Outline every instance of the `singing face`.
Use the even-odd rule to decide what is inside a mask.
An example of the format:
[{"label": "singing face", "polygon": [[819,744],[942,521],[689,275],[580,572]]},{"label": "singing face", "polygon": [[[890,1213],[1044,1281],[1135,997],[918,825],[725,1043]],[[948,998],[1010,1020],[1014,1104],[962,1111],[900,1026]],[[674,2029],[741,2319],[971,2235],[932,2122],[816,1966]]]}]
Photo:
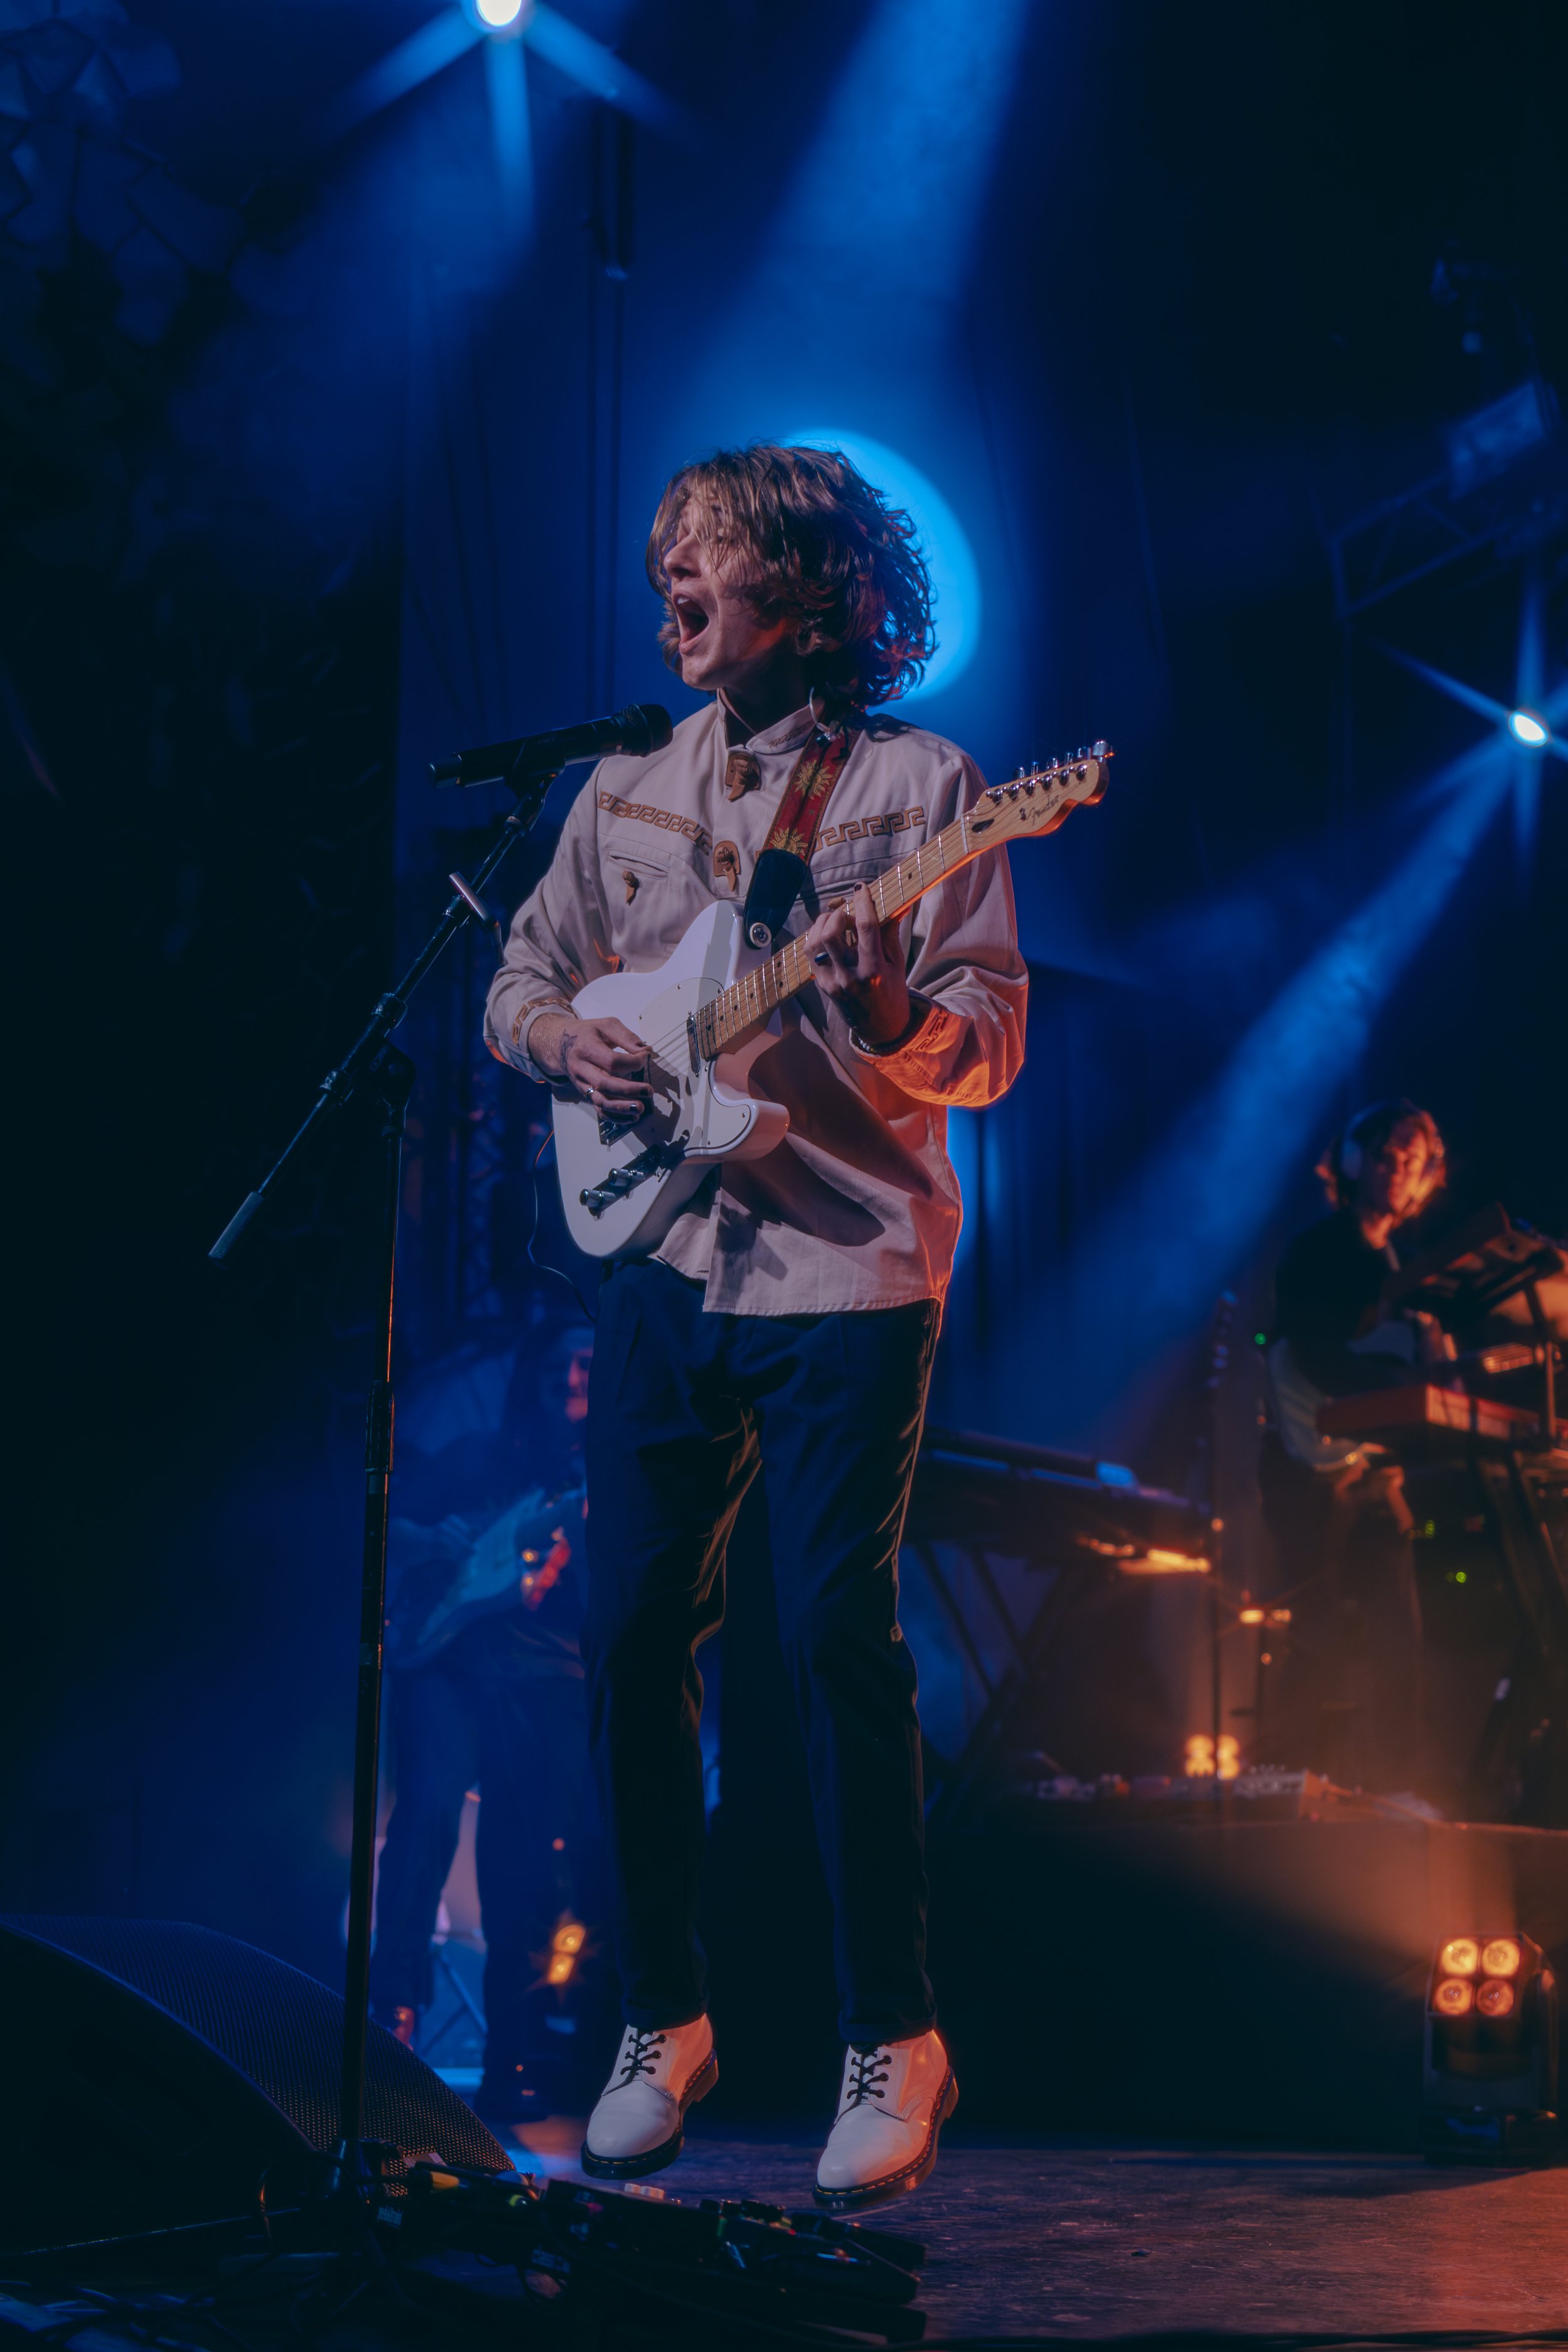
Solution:
[{"label": "singing face", "polygon": [[1396,1223],[1410,1216],[1420,1207],[1431,1165],[1431,1148],[1426,1129],[1418,1120],[1405,1119],[1394,1127],[1378,1150],[1369,1156],[1357,1186],[1358,1206],[1374,1216],[1391,1216]]},{"label": "singing face", "polygon": [[737,564],[700,536],[689,508],[663,560],[679,640],[677,650],[682,681],[695,690],[742,696],[784,664],[798,660],[798,625],[786,619],[761,620],[744,592],[744,576]]}]

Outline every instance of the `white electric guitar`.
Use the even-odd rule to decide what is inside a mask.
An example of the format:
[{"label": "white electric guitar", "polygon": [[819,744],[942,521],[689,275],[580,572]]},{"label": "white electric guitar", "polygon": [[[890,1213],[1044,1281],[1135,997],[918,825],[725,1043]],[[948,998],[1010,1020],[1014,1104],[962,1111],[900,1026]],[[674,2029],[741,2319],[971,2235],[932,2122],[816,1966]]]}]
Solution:
[{"label": "white electric guitar", "polygon": [[[557,1097],[552,1111],[556,1154],[567,1225],[577,1246],[595,1257],[645,1254],[658,1247],[685,1202],[717,1161],[758,1158],[778,1147],[790,1125],[785,1108],[748,1091],[747,1066],[777,1033],[777,1007],[812,982],[814,971],[801,938],[771,954],[746,945],[739,904],[719,900],[696,919],[668,961],[655,971],[610,973],[591,982],[574,999],[574,1010],[590,1019],[619,1019],[648,1045],[652,1103],[635,1123],[609,1120],[582,1098]],[[1105,793],[1110,747],[1100,740],[1073,758],[1024,772],[984,793],[971,808],[870,886],[878,921],[891,921],[958,868],[1010,840],[1049,833],[1064,823],[1076,805],[1097,803]]]}]

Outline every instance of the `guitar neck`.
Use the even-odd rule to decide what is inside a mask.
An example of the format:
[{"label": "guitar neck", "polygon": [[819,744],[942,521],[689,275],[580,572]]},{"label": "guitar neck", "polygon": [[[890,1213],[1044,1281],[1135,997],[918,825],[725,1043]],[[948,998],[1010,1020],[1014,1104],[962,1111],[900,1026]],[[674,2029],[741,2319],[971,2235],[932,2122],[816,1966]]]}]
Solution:
[{"label": "guitar neck", "polygon": [[[709,1059],[767,1019],[774,1008],[805,989],[816,975],[803,938],[795,939],[745,977],[715,994],[698,1017],[699,1051]],[[947,876],[980,856],[990,845],[971,822],[976,813],[969,810],[869,886],[879,924],[897,919]]]}]

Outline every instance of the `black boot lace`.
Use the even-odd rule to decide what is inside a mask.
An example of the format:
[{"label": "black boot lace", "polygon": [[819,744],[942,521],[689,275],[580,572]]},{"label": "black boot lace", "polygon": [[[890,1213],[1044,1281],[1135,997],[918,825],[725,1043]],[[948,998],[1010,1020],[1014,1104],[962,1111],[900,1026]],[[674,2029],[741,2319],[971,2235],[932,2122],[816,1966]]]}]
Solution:
[{"label": "black boot lace", "polygon": [[664,2031],[634,2030],[621,2068],[619,2087],[627,2086],[640,2075],[653,2075],[658,2063],[655,2053],[668,2038]]},{"label": "black boot lace", "polygon": [[845,2100],[846,2109],[857,2107],[870,2099],[882,2099],[891,2066],[891,2051],[884,2045],[868,2048],[850,2048],[850,2073]]}]

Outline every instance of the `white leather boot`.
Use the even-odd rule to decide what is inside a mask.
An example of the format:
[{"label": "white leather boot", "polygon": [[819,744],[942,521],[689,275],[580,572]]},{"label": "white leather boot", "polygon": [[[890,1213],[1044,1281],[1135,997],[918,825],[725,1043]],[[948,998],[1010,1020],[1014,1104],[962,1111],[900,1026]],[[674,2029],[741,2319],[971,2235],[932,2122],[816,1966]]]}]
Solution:
[{"label": "white leather boot", "polygon": [[705,2014],[685,2025],[659,2030],[626,2029],[614,2070],[589,2119],[580,2158],[585,2173],[602,2179],[631,2179],[663,2168],[679,2158],[683,2143],[683,2119],[688,2107],[706,2095],[719,2079],[711,2028]]},{"label": "white leather boot", "polygon": [[957,2105],[957,2087],[944,2045],[933,2029],[913,2039],[847,2050],[837,2116],[818,2167],[815,2196],[818,2206],[836,2212],[888,2202],[921,2186],[936,2162],[940,2130]]}]

